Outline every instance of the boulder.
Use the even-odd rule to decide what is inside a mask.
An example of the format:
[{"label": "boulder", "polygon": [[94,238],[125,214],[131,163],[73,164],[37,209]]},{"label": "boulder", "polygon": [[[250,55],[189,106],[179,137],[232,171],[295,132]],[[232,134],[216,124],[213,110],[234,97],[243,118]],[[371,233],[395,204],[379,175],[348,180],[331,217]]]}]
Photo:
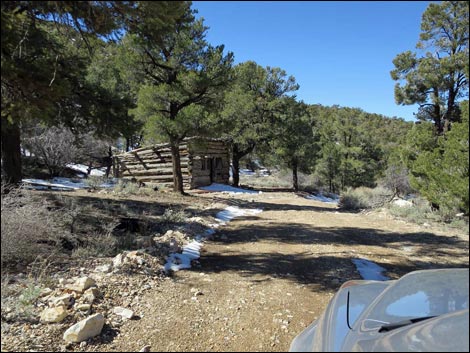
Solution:
[{"label": "boulder", "polygon": [[400,207],[412,207],[413,205],[414,204],[410,201],[401,199],[395,199],[394,201],[393,199],[393,204]]},{"label": "boulder", "polygon": [[131,310],[126,308],[120,307],[116,307],[113,309],[113,313],[117,315],[121,316],[128,319],[132,319],[134,315],[134,312]]},{"label": "boulder", "polygon": [[48,308],[43,311],[40,315],[40,319],[42,322],[51,323],[58,323],[60,322],[68,316],[68,313],[65,307],[66,306],[58,306],[56,307]]},{"label": "boulder", "polygon": [[66,288],[76,292],[82,293],[89,288],[93,286],[96,286],[96,281],[93,279],[89,277],[81,277],[83,278],[79,278],[76,282],[71,285],[67,286]]},{"label": "boulder", "polygon": [[88,288],[84,293],[82,297],[82,299],[85,303],[89,303],[92,304],[95,300],[101,296],[101,292],[96,288]]},{"label": "boulder", "polygon": [[63,336],[64,340],[68,342],[72,342],[76,343],[84,341],[89,338],[94,337],[100,334],[103,328],[105,321],[104,317],[101,313],[97,313],[77,323],[66,330]]},{"label": "boulder", "polygon": [[122,266],[124,262],[124,258],[126,257],[126,253],[122,253],[117,255],[116,255],[113,260],[113,266],[114,268],[118,268]]},{"label": "boulder", "polygon": [[61,306],[70,307],[75,302],[75,298],[70,294],[66,294],[59,297],[55,297],[49,298],[49,302],[51,306]]}]

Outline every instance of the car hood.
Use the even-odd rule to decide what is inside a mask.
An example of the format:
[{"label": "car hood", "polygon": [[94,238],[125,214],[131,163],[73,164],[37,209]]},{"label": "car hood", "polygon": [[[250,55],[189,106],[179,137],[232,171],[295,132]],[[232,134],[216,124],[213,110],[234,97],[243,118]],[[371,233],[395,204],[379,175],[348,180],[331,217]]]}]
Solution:
[{"label": "car hood", "polygon": [[[322,316],[294,339],[290,351],[381,351],[408,351],[419,346],[423,350],[436,350],[437,348],[450,351],[468,349],[468,326],[469,269],[437,269],[412,272],[395,281],[349,281],[344,284],[333,298]],[[389,331],[378,332],[385,325],[405,320],[425,317],[436,317]],[[439,339],[436,332],[445,332],[446,339],[440,341],[441,345],[437,345],[434,341]],[[462,336],[466,341],[466,346],[462,349]],[[347,299],[349,291],[349,306]],[[426,344],[431,345],[426,349]]]}]

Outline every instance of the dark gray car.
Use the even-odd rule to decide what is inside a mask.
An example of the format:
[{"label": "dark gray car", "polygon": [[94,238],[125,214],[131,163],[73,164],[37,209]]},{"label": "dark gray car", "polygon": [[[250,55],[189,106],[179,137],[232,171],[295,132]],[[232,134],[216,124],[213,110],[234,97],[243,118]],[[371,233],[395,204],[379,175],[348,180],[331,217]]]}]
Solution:
[{"label": "dark gray car", "polygon": [[292,341],[290,352],[307,351],[344,351],[371,352],[400,351],[440,351],[447,352],[458,351],[469,352],[469,269],[438,269],[411,272],[398,280],[380,281],[355,280],[344,283],[330,302],[322,316],[308,327]]}]

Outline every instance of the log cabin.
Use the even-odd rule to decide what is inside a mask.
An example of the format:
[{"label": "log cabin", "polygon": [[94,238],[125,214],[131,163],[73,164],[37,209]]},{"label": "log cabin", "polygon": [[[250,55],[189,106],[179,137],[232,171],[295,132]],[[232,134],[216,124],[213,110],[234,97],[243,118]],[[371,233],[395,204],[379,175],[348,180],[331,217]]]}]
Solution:
[{"label": "log cabin", "polygon": [[[184,189],[191,189],[216,183],[229,184],[230,155],[230,141],[226,139],[195,137],[191,137],[183,140],[179,147]],[[172,156],[169,142],[140,148],[134,150],[113,156],[113,166],[114,176],[117,177],[144,183],[156,184],[159,186],[168,186],[173,185],[173,179]]]}]

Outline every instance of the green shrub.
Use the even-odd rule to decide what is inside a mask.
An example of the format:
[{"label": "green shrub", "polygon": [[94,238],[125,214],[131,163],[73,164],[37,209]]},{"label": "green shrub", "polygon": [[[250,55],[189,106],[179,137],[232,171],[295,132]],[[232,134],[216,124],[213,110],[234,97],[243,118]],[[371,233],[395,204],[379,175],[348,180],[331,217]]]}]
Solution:
[{"label": "green shrub", "polygon": [[429,203],[425,199],[419,198],[413,200],[413,207],[401,207],[397,205],[391,204],[389,207],[390,213],[394,216],[406,219],[415,223],[421,224],[431,220],[435,221],[439,219],[439,217],[437,213],[433,211]]},{"label": "green shrub", "polygon": [[413,199],[413,207],[401,207],[397,205],[391,204],[388,207],[391,214],[396,217],[402,218],[415,223],[420,224],[431,222],[445,223],[452,228],[457,228],[466,231],[468,234],[468,218],[462,217],[461,218],[457,217],[455,211],[452,212],[445,208],[438,210],[433,209],[428,201],[420,196]]},{"label": "green shrub", "polygon": [[370,188],[364,187],[358,187],[360,188],[350,189],[346,190],[340,197],[339,206],[341,209],[348,210],[353,210],[370,209],[374,208],[381,207],[391,199],[393,192],[383,187]]}]

